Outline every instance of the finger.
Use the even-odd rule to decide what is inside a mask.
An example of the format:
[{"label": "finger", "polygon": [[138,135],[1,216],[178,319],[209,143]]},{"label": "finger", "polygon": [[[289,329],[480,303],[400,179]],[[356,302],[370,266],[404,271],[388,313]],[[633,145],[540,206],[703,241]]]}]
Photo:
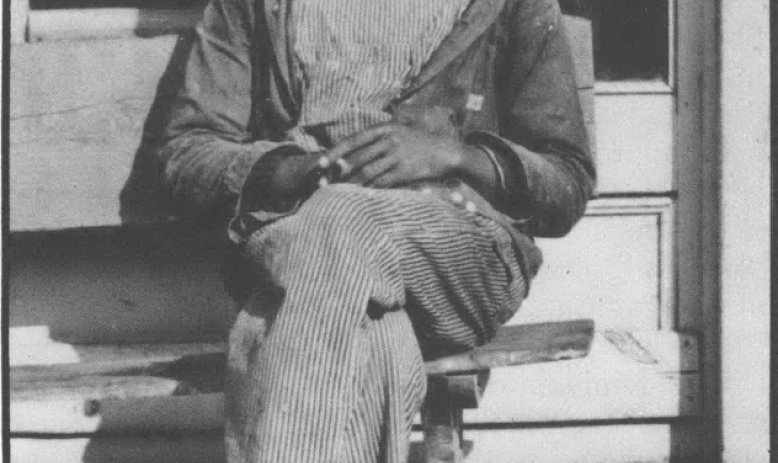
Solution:
[{"label": "finger", "polygon": [[368,186],[375,188],[390,188],[409,183],[408,177],[397,165],[392,168],[387,170],[375,178]]},{"label": "finger", "polygon": [[366,166],[376,161],[387,153],[393,146],[393,140],[389,137],[381,137],[373,143],[362,147],[347,154],[343,157],[350,165],[352,167],[351,172],[354,173]]},{"label": "finger", "polygon": [[403,162],[399,159],[397,163],[392,169],[386,171],[382,174],[375,177],[372,181],[369,186],[377,188],[385,188],[403,186],[421,180],[431,179],[426,170],[413,163]]},{"label": "finger", "polygon": [[329,162],[333,162],[349,153],[362,147],[373,143],[395,130],[395,126],[390,124],[385,124],[372,127],[349,137],[339,143],[331,149],[327,151],[324,155]]},{"label": "finger", "polygon": [[399,160],[393,157],[388,156],[382,157],[371,163],[364,166],[352,177],[351,181],[362,185],[369,186],[372,181],[388,171],[395,168],[399,162]]}]

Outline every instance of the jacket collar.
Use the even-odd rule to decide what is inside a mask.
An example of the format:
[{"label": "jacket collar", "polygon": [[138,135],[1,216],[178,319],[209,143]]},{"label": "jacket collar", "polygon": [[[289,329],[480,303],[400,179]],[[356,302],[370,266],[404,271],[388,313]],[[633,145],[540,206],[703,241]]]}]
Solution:
[{"label": "jacket collar", "polygon": [[[495,18],[499,15],[506,0],[474,0],[461,19],[455,25],[451,32],[443,41],[420,71],[419,75],[410,82],[403,93],[407,95],[416,91],[432,79],[454,60],[494,23]],[[264,0],[264,4],[267,27],[272,45],[277,66],[286,87],[286,94],[293,95],[290,72],[291,66],[288,40],[291,32],[288,28],[288,13],[291,0]]]}]

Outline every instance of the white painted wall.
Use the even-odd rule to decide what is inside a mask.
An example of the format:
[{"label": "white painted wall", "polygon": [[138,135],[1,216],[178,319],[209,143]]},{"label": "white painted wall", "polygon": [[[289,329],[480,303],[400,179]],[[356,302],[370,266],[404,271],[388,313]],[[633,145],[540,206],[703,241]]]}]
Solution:
[{"label": "white painted wall", "polygon": [[724,461],[734,463],[760,463],[769,461],[769,385],[770,279],[769,275],[770,237],[770,150],[769,101],[770,97],[769,62],[769,0],[721,0],[721,98],[720,103],[722,152],[721,167],[721,252],[722,410]]}]

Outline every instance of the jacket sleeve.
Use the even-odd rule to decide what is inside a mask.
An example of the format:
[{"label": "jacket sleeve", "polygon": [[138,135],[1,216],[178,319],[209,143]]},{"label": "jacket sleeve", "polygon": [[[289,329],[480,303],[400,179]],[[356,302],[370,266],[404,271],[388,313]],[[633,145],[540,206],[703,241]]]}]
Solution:
[{"label": "jacket sleeve", "polygon": [[537,236],[555,237],[565,235],[584,213],[586,203],[593,193],[596,177],[576,88],[574,66],[568,42],[562,26],[562,16],[556,0],[521,0],[511,20],[507,42],[503,46],[503,67],[497,74],[497,94],[506,96],[498,108],[500,119],[500,134],[477,132],[470,135],[470,142],[485,145],[495,150],[511,175],[507,212],[515,218],[525,221],[531,234]]},{"label": "jacket sleeve", "polygon": [[258,158],[281,144],[263,140],[251,140],[249,128],[252,104],[252,38],[255,19],[252,0],[211,0],[204,12],[186,61],[180,86],[177,90],[156,154],[164,167],[164,182],[172,196],[174,212],[178,217],[195,218],[209,217],[215,214],[227,215],[232,212],[245,180]]}]

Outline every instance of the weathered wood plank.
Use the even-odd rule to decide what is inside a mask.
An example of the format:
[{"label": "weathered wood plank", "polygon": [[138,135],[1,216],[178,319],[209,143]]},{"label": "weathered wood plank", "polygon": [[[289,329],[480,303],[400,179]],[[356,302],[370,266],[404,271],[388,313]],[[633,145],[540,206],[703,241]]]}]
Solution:
[{"label": "weathered wood plank", "polygon": [[[181,361],[181,359],[215,354],[223,354],[227,348],[225,343],[217,342],[170,343],[110,345],[82,345],[51,341],[48,327],[18,327],[9,329],[9,363],[10,367],[57,366],[64,366],[77,363],[97,365],[107,364],[116,370],[124,368],[135,368],[156,363]],[[64,355],[58,352],[66,351]]]},{"label": "weathered wood plank", "polygon": [[[664,332],[631,333],[658,362],[654,364],[642,363],[618,348],[600,334],[596,335],[589,355],[582,359],[492,369],[490,380],[476,410],[465,410],[465,423],[531,423],[668,418],[698,416],[701,404],[695,336]],[[12,432],[46,433],[134,432],[140,430],[161,430],[173,428],[183,431],[190,430],[219,429],[222,424],[223,402],[220,394],[210,394],[216,389],[197,387],[203,376],[210,377],[217,368],[206,368],[204,374],[175,375],[176,369],[144,371],[162,376],[142,376],[143,381],[152,378],[178,382],[165,383],[167,389],[151,399],[139,397],[137,391],[125,393],[123,401],[119,392],[111,389],[115,377],[90,377],[96,386],[91,392],[83,389],[83,383],[70,382],[78,387],[61,387],[67,380],[46,383],[12,382],[11,399]],[[169,423],[155,414],[155,408],[177,410]],[[122,351],[130,358],[142,359],[146,352],[144,347],[134,354],[125,346]],[[56,394],[44,392],[47,385],[55,389]],[[186,394],[190,399],[184,402],[177,394]],[[108,351],[108,358],[113,359],[116,353]],[[107,362],[102,360],[101,367],[104,372]],[[31,369],[20,369],[30,375]],[[190,427],[187,416],[192,416]]]},{"label": "weathered wood plank", "polygon": [[[131,348],[127,346],[112,348],[102,346],[95,349],[109,357],[85,362],[54,365],[36,365],[16,366],[9,371],[13,392],[44,389],[44,382],[61,389],[69,381],[75,381],[74,387],[80,388],[84,377],[92,379],[97,375],[118,377],[123,376],[156,376],[170,378],[180,377],[184,380],[194,374],[198,377],[212,375],[216,377],[224,375],[224,345],[213,343],[204,345],[190,344],[183,346],[158,347],[150,349],[144,345]],[[427,373],[433,375],[470,372],[495,367],[572,359],[587,356],[594,333],[594,324],[590,319],[565,322],[504,326],[493,342],[463,354],[445,357],[427,363]],[[92,358],[98,357],[93,351]]]},{"label": "weathered wood plank", "polygon": [[[93,390],[93,398],[112,397],[114,388],[120,380],[126,385],[128,397],[133,396],[132,378],[138,378],[140,394],[145,394],[146,382],[152,385],[154,379],[158,378],[175,382],[177,388],[168,390],[172,394],[184,394],[221,391],[223,378],[225,374],[225,356],[223,350],[219,353],[191,355],[169,360],[144,359],[138,360],[123,359],[117,362],[104,361],[57,365],[15,367],[10,370],[11,390],[14,397],[20,400],[46,399],[51,394],[68,395],[70,390],[74,391],[71,395],[80,396],[85,389]],[[100,391],[106,387],[105,395]]]},{"label": "weathered wood plank", "polygon": [[90,414],[91,405],[99,406],[100,401],[132,398],[170,396],[194,393],[193,388],[186,382],[182,380],[148,376],[112,376],[108,375],[94,376],[87,376],[83,375],[74,378],[19,382],[17,378],[12,379],[12,392],[13,400],[20,404],[39,401],[55,402],[59,400],[79,397],[84,406],[84,413]]},{"label": "weathered wood plank", "polygon": [[23,43],[26,41],[27,37],[29,14],[30,7],[29,0],[10,0],[10,41],[12,44]]},{"label": "weathered wood plank", "polygon": [[[153,100],[161,76],[167,66],[177,40],[174,35],[155,38],[119,40],[69,41],[16,45],[11,47],[10,87],[10,117],[12,121],[22,118],[58,114],[99,105],[114,104],[127,100]],[[24,140],[12,138],[12,143]],[[133,125],[142,125],[142,119]]]},{"label": "weathered wood plank", "polygon": [[565,322],[504,326],[493,341],[484,346],[476,348],[464,354],[448,356],[427,363],[427,374],[440,374],[459,373],[495,367],[574,359],[586,356],[589,350],[594,332],[594,324],[592,320],[575,320]]},{"label": "weathered wood plank", "polygon": [[136,36],[143,37],[181,32],[193,28],[202,16],[202,8],[187,8],[175,9],[153,8],[80,8],[76,9],[57,9],[32,11],[29,20],[29,36],[31,42],[42,41],[118,38],[123,38]]}]

